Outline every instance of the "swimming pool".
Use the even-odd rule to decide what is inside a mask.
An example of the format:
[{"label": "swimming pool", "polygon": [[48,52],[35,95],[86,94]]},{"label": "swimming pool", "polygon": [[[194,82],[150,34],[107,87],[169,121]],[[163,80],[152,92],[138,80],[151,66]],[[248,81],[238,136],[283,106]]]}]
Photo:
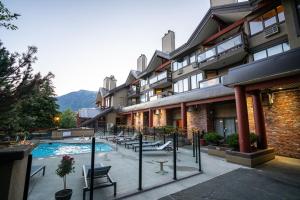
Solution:
[{"label": "swimming pool", "polygon": [[[65,143],[55,142],[53,143],[43,143],[38,145],[32,152],[32,156],[35,158],[47,157],[63,155],[68,154],[74,154],[87,153],[91,152],[91,144],[85,144]],[[95,151],[98,152],[108,152],[112,150],[112,148],[110,145],[103,143],[96,143]]]}]

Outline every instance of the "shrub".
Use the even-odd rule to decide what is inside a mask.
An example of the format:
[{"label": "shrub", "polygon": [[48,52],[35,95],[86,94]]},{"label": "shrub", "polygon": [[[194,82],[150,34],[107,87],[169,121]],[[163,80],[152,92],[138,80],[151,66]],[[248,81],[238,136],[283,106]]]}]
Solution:
[{"label": "shrub", "polygon": [[[233,134],[228,136],[227,135],[226,142],[229,146],[230,147],[234,148],[235,150],[239,149],[239,143],[238,134],[236,133]],[[253,145],[257,142],[257,135],[254,133],[250,133],[250,144]]]},{"label": "shrub", "polygon": [[236,133],[233,134],[228,136],[227,135],[226,142],[229,146],[230,147],[236,150],[240,148],[239,147],[238,134]]},{"label": "shrub", "polygon": [[204,138],[206,141],[207,142],[210,144],[218,144],[220,139],[222,139],[222,137],[218,134],[214,132],[209,132],[205,134],[204,133]]}]

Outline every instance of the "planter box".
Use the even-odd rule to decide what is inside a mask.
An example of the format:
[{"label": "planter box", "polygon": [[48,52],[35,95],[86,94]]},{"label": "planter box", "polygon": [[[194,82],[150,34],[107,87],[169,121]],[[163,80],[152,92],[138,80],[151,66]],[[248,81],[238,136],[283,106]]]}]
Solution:
[{"label": "planter box", "polygon": [[207,147],[208,149],[208,154],[211,155],[220,157],[225,158],[226,154],[227,149],[228,150],[231,150],[231,148],[219,146],[208,145]]},{"label": "planter box", "polygon": [[258,165],[262,164],[271,160],[275,158],[275,152],[273,148],[268,148],[270,149],[259,150],[255,152],[249,153],[244,153],[235,151],[227,150],[225,156],[226,160],[229,162],[235,163],[249,167],[253,167],[252,168]]}]

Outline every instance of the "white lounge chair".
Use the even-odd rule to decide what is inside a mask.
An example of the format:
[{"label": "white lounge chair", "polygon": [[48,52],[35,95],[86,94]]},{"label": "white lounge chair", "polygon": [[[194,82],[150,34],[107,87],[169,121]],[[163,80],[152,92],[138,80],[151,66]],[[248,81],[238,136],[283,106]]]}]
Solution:
[{"label": "white lounge chair", "polygon": [[[155,147],[159,147],[161,145],[161,141],[158,141],[149,143],[142,144],[143,149],[145,147],[150,147],[154,148]],[[136,153],[137,149],[139,149],[139,144],[135,144],[134,143],[133,148]]]},{"label": "white lounge chair", "polygon": [[165,151],[172,150],[172,147],[169,145],[173,142],[169,141],[164,144],[158,147],[144,147],[143,146],[142,151]]}]

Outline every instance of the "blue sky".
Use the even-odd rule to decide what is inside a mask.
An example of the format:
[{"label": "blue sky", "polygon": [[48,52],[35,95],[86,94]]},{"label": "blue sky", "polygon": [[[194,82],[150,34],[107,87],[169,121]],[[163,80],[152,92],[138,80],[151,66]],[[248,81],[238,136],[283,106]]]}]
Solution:
[{"label": "blue sky", "polygon": [[45,74],[50,71],[56,75],[54,82],[57,94],[61,95],[73,91],[84,89],[96,91],[100,87],[105,76],[116,75],[118,85],[122,84],[126,79],[130,69],[136,69],[136,60],[140,54],[144,53],[149,60],[156,49],[161,50],[161,38],[169,29],[175,31],[176,43],[176,48],[185,43],[209,8],[209,0],[135,0],[54,0],[3,0],[4,5],[12,11],[22,15],[15,23],[20,28],[16,31],[11,31],[0,28],[0,39],[10,51],[24,52],[29,45],[38,46],[38,61],[33,66],[36,72],[39,71]]}]

